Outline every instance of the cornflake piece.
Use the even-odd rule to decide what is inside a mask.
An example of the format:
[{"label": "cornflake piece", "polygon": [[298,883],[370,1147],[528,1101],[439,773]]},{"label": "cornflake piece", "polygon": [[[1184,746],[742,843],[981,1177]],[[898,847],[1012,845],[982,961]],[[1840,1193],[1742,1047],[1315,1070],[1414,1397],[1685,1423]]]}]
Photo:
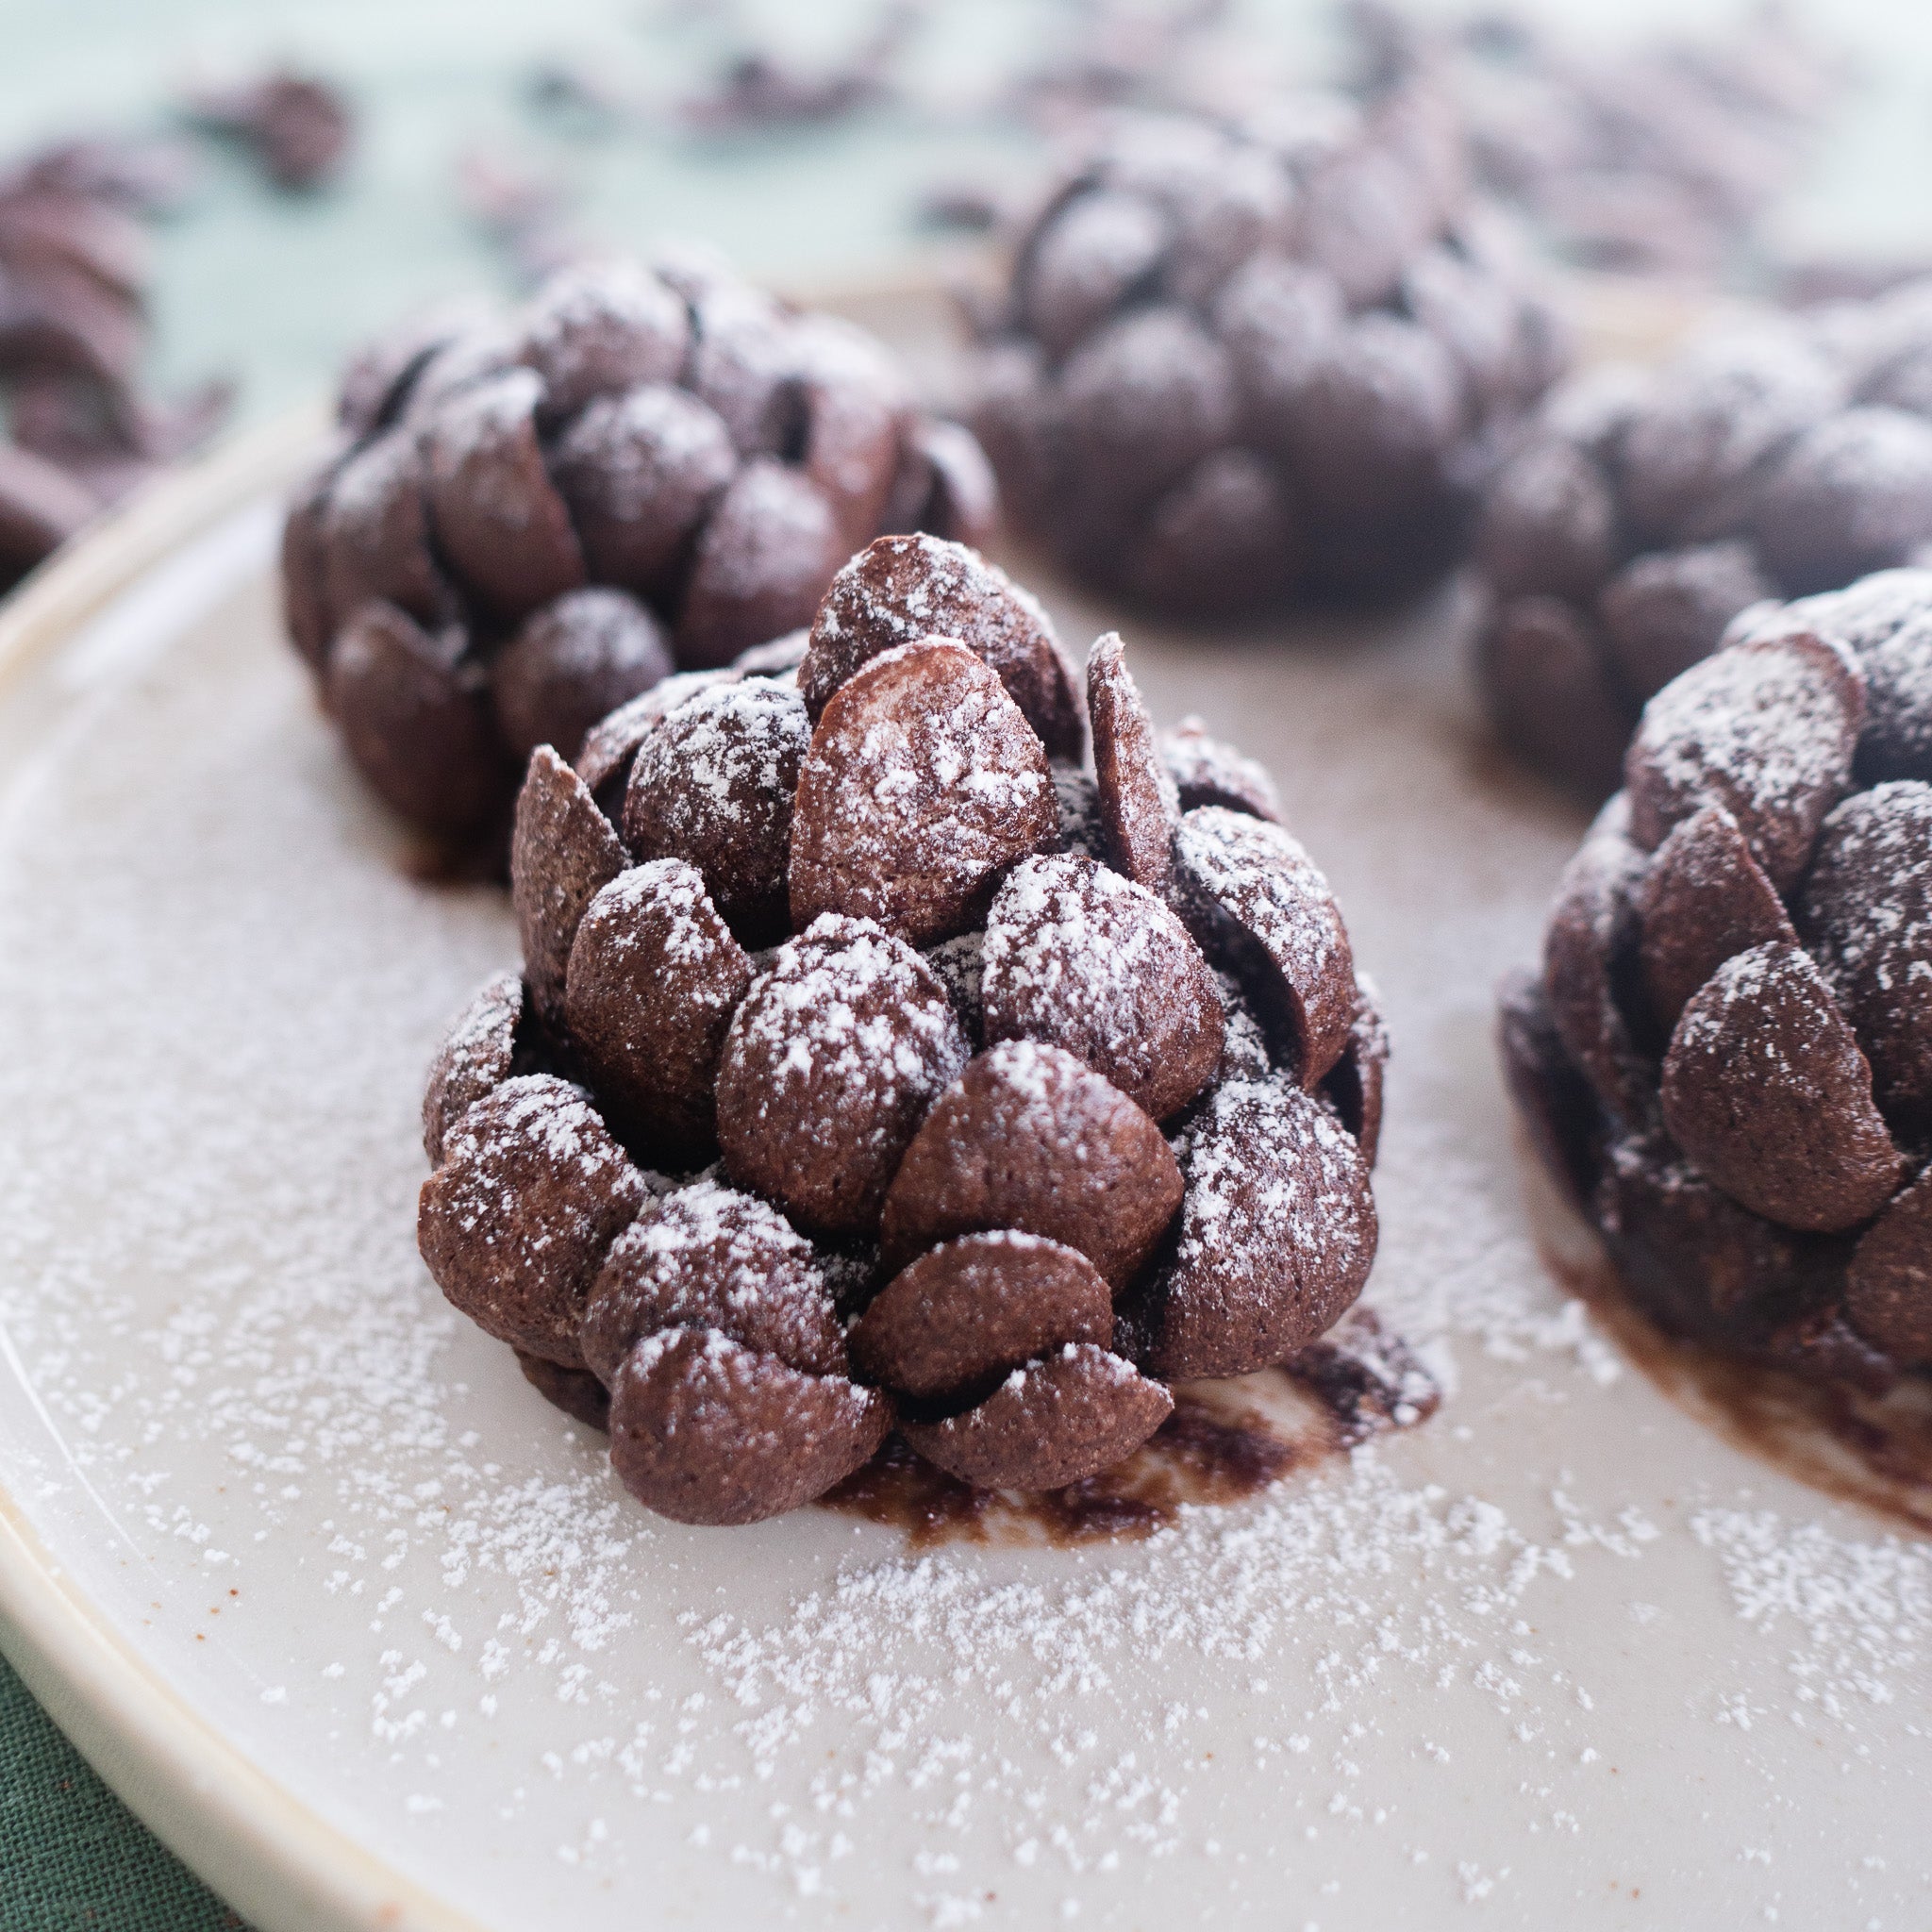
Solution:
[{"label": "cornflake piece", "polygon": [[970,1232],[1004,1228],[1023,1230],[1061,1242],[1085,1255],[1116,1291],[1124,1287],[1158,1242],[1181,1201],[1182,1182],[1173,1153],[1149,1117],[1109,1083],[1058,1047],[1029,1041],[995,1045],[977,1057],[937,1105],[907,1149],[885,1198],[879,1232],[884,1265],[896,1269],[922,1249]]},{"label": "cornflake piece", "polygon": [[727,1170],[740,1184],[765,1193],[807,1227],[829,1235],[865,1235],[874,1231],[888,1187],[925,1113],[968,1058],[968,1044],[944,987],[915,952],[869,922],[827,914],[781,948],[741,1002],[727,1035],[717,1085],[718,1133]]},{"label": "cornflake piece", "polygon": [[1091,1342],[1072,1342],[1041,1361],[1014,1371],[991,1396],[962,1414],[929,1423],[902,1417],[900,1430],[915,1449],[945,1472],[982,1488],[996,1490],[1049,1490],[1071,1484],[1116,1464],[1153,1433],[1174,1409],[1173,1398],[1161,1385],[1141,1374],[1130,1362]]},{"label": "cornflake piece", "polygon": [[1663,1068],[1661,1095],[1664,1123],[1704,1173],[1743,1205],[1785,1226],[1829,1232],[1850,1227],[1877,1211],[1900,1182],[1904,1164],[1872,1099],[1871,1068],[1813,961],[1796,946],[1774,942],[1737,956],[1721,966],[1680,1015]]},{"label": "cornflake piece", "polygon": [[965,646],[936,639],[874,657],[840,686],[824,710],[799,774],[791,860],[791,913],[795,928],[826,912],[871,919],[913,945],[929,944],[981,923],[1001,874],[1015,861],[1056,843],[1059,818],[1043,748],[994,674]]},{"label": "cornflake piece", "polygon": [[453,1305],[490,1333],[530,1354],[573,1369],[584,1366],[578,1337],[586,1294],[613,1241],[644,1203],[644,1182],[608,1134],[583,1090],[550,1075],[534,1074],[507,1080],[472,1106],[444,1138],[441,1163],[423,1187],[418,1214],[418,1242],[430,1273]]},{"label": "cornflake piece", "polygon": [[1353,1139],[1322,1103],[1280,1081],[1229,1083],[1218,1090],[1190,1135],[1178,1245],[1173,1261],[1153,1285],[1137,1324],[1148,1338],[1138,1358],[1162,1379],[1239,1374],[1274,1364],[1324,1331],[1353,1304],[1366,1280],[1376,1246],[1376,1221],[1367,1167]]},{"label": "cornflake piece", "polygon": [[1330,1071],[1347,1044],[1358,1000],[1348,933],[1325,879],[1295,839],[1279,826],[1217,806],[1191,810],[1182,820],[1174,842],[1180,908],[1211,957],[1218,957],[1252,994],[1279,1040],[1283,1062],[1302,1084],[1312,1088]]},{"label": "cornflake piece", "polygon": [[990,1041],[1030,1039],[1061,1046],[1106,1077],[1156,1120],[1165,1119],[1195,1097],[1218,1064],[1224,1037],[1221,1001],[1208,965],[1179,920],[1154,895],[1083,856],[1027,859],[1011,873],[993,902],[984,940],[982,995],[985,1038]]}]

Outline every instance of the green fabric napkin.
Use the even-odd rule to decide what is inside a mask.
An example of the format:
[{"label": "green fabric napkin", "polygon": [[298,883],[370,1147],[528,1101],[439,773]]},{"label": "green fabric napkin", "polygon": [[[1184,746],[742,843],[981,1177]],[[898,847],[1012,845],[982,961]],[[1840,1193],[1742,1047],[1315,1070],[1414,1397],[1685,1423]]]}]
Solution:
[{"label": "green fabric napkin", "polygon": [[0,1932],[209,1932],[243,1924],[140,1825],[40,1709],[13,1671],[0,1661]]}]

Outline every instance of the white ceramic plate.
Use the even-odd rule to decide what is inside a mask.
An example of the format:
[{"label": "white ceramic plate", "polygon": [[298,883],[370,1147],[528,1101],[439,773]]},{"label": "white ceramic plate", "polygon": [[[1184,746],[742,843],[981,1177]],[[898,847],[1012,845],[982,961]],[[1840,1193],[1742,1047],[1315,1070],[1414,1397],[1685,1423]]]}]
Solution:
[{"label": "white ceramic plate", "polygon": [[[418,1082],[443,1016],[515,947],[500,896],[411,884],[390,829],[350,776],[277,631],[272,498],[309,435],[297,425],[176,485],[75,552],[9,609],[0,641],[0,1641],[115,1787],[240,1909],[265,1927],[1030,1924],[1375,1928],[1452,1922],[1923,1927],[1932,1921],[1926,1842],[1932,1553],[1739,1453],[1637,1375],[1541,1267],[1490,1041],[1492,981],[1534,952],[1545,897],[1578,824],[1484,758],[1467,711],[1454,598],[1396,624],[1191,646],[1133,625],[1129,658],[1159,716],[1192,709],[1272,765],[1384,991],[1395,1039],[1374,1296],[1454,1383],[1434,1423],[1133,1546],[907,1550],[895,1532],[812,1509],[750,1531],[691,1531],[646,1518],[611,1480],[597,1441],[542,1405],[504,1352],[447,1312],[414,1255]],[[1100,613],[1053,596],[1065,636],[1084,648]]]}]

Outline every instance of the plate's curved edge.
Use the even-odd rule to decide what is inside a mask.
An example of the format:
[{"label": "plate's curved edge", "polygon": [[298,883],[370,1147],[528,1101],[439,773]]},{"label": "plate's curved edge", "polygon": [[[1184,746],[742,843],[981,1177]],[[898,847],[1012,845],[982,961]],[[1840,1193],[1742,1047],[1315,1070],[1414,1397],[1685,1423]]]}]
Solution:
[{"label": "plate's curved edge", "polygon": [[479,1932],[477,1922],[430,1895],[308,1808],[191,1708],[63,1579],[7,1493],[0,1490],[0,1649],[36,1698],[117,1795],[191,1868],[262,1932]]},{"label": "plate's curved edge", "polygon": [[[0,1487],[0,1652],[106,1782],[176,1855],[263,1932],[480,1932],[476,1923],[381,1862],[270,1778],[181,1698],[63,1577],[15,1500]],[[275,418],[141,493],[37,571],[0,612],[0,679],[17,675],[190,539],[261,494],[287,487],[317,446],[325,418],[316,406]]]},{"label": "plate's curved edge", "polygon": [[15,673],[42,651],[51,648],[187,539],[253,497],[290,486],[314,453],[326,429],[327,414],[319,403],[300,407],[219,443],[211,452],[147,486],[101,517],[84,534],[42,563],[0,605],[0,677]]}]

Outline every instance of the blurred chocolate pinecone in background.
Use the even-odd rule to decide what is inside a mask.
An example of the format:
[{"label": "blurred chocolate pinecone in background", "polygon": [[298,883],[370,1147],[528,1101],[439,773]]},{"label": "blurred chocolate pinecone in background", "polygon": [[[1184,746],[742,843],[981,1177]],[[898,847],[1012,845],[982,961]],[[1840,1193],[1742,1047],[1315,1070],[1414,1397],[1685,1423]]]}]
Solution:
[{"label": "blurred chocolate pinecone in background", "polygon": [[920,530],[978,542],[996,518],[997,497],[987,461],[967,431],[921,412],[896,359],[864,330],[829,315],[797,310],[707,261],[668,258],[653,264],[613,259],[561,270],[509,316],[477,307],[443,310],[371,344],[346,369],[338,401],[341,441],[295,496],[284,531],[283,575],[289,630],[357,764],[388,805],[425,832],[475,850],[500,842],[529,753],[546,741],[570,759],[591,724],[675,669],[708,670],[808,624],[838,567],[876,534]]},{"label": "blurred chocolate pinecone in background", "polygon": [[1238,125],[1182,115],[1119,117],[1078,146],[1010,236],[1005,285],[975,318],[980,341],[970,418],[999,475],[1010,523],[1093,583],[1183,618],[1239,614],[1306,594],[1383,599],[1424,584],[1457,556],[1472,490],[1498,432],[1561,372],[1565,336],[1502,225],[1470,198],[1461,136],[1453,107],[1427,84],[1414,84],[1361,108],[1337,96],[1296,96]]},{"label": "blurred chocolate pinecone in background", "polygon": [[1490,484],[1475,540],[1477,575],[1487,601],[1477,670],[1486,708],[1501,740],[1545,774],[1587,800],[1599,800],[1618,784],[1623,752],[1644,701],[1717,646],[1752,605],[1839,589],[1872,572],[1915,560],[1932,538],[1932,282],[1915,282],[1880,298],[1732,325],[1697,340],[1658,370],[1610,368],[1587,373],[1552,393]]}]

